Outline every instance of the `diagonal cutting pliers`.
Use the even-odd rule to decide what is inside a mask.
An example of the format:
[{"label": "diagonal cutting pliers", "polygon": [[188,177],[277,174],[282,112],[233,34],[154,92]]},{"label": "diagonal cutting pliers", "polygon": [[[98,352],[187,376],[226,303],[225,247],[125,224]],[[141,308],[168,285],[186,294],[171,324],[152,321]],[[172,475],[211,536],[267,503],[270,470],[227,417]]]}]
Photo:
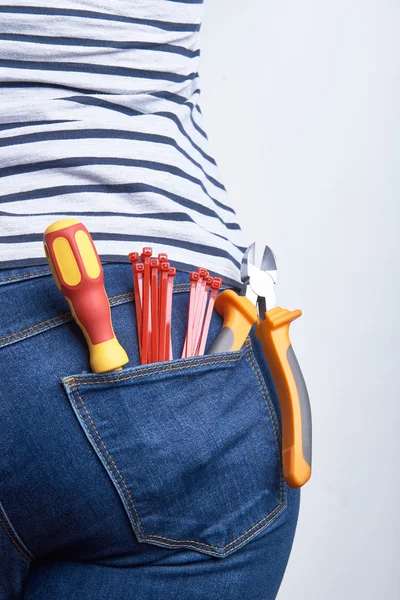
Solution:
[{"label": "diagonal cutting pliers", "polygon": [[284,477],[289,486],[297,488],[305,484],[311,475],[312,432],[310,403],[306,385],[289,337],[289,327],[291,322],[301,316],[302,312],[298,310],[290,311],[277,306],[275,292],[277,269],[275,257],[271,249],[266,245],[260,267],[255,266],[255,243],[246,250],[242,261],[241,270],[242,287],[239,294],[231,290],[226,290],[217,297],[214,309],[223,317],[223,328],[208,351],[208,354],[239,350],[245,341],[253,325],[256,324],[256,335],[260,341],[277,390],[282,416],[282,454]]}]

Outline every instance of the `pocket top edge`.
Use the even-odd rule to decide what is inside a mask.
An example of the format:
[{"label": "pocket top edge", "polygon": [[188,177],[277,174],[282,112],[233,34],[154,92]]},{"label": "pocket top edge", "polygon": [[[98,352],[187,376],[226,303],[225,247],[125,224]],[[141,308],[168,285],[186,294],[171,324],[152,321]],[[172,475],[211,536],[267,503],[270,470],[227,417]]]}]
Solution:
[{"label": "pocket top edge", "polygon": [[68,388],[77,388],[83,386],[109,384],[123,382],[153,375],[159,375],[173,373],[183,373],[188,369],[199,371],[200,370],[215,365],[232,365],[238,362],[250,347],[250,340],[248,339],[240,350],[235,351],[183,358],[179,358],[169,361],[131,367],[117,371],[100,374],[94,373],[86,373],[66,376],[61,378],[63,385]]}]

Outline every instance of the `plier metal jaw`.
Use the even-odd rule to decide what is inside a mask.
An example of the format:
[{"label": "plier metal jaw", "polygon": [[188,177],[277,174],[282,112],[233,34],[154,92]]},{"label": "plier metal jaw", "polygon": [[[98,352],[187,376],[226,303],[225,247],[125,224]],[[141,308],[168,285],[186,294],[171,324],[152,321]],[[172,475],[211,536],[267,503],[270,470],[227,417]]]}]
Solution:
[{"label": "plier metal jaw", "polygon": [[276,298],[275,287],[277,276],[277,268],[275,256],[271,249],[267,246],[265,246],[260,268],[255,265],[255,256],[256,244],[254,243],[249,246],[244,254],[241,265],[241,276],[242,286],[240,294],[246,297],[256,306],[258,306],[258,315],[261,320],[265,320],[265,313],[276,306]]},{"label": "plier metal jaw", "polygon": [[223,291],[217,298],[214,309],[223,317],[223,328],[207,353],[213,353],[240,350],[253,325],[256,324],[256,337],[260,339],[264,354],[277,390],[282,416],[282,457],[284,476],[288,485],[297,488],[305,484],[311,476],[311,452],[312,442],[311,409],[306,385],[290,341],[289,332],[290,323],[302,314],[300,310],[290,311],[277,306],[275,292],[277,269],[275,256],[269,247],[265,246],[260,268],[255,265],[255,243],[245,251],[241,267],[241,277],[242,285],[239,295],[232,290]]}]

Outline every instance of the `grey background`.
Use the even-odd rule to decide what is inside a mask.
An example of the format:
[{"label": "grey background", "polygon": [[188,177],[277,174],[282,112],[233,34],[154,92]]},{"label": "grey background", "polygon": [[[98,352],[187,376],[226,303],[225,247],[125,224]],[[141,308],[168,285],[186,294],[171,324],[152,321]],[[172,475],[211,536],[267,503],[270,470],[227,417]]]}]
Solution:
[{"label": "grey background", "polygon": [[400,123],[399,119],[400,3],[396,0],[314,0],[270,1],[206,0],[201,65],[203,108],[208,133],[226,185],[249,240],[269,244],[277,254],[281,274],[277,289],[280,304],[288,308],[302,308],[304,316],[292,325],[292,340],[307,381],[312,402],[314,429],[313,478],[304,489],[298,530],[279,600],[396,599],[400,598],[399,537],[399,479],[398,470],[400,418],[397,373],[400,369],[399,355],[399,181]]}]

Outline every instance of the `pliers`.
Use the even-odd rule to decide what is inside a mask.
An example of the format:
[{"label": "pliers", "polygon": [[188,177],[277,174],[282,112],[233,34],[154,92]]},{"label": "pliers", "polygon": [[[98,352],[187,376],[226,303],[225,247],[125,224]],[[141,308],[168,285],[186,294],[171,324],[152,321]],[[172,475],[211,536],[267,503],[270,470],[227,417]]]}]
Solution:
[{"label": "pliers", "polygon": [[289,324],[303,313],[299,310],[290,311],[277,306],[275,292],[277,269],[275,257],[271,249],[265,245],[261,267],[255,266],[255,243],[245,251],[241,266],[241,277],[242,285],[239,295],[232,290],[226,290],[217,297],[214,309],[223,317],[223,327],[207,353],[211,353],[240,350],[254,323],[256,326],[256,337],[260,339],[265,357],[277,390],[282,416],[282,456],[284,476],[287,483],[291,487],[298,488],[305,484],[311,475],[312,432],[310,403],[306,385],[299,364],[292,348],[289,336]]}]

